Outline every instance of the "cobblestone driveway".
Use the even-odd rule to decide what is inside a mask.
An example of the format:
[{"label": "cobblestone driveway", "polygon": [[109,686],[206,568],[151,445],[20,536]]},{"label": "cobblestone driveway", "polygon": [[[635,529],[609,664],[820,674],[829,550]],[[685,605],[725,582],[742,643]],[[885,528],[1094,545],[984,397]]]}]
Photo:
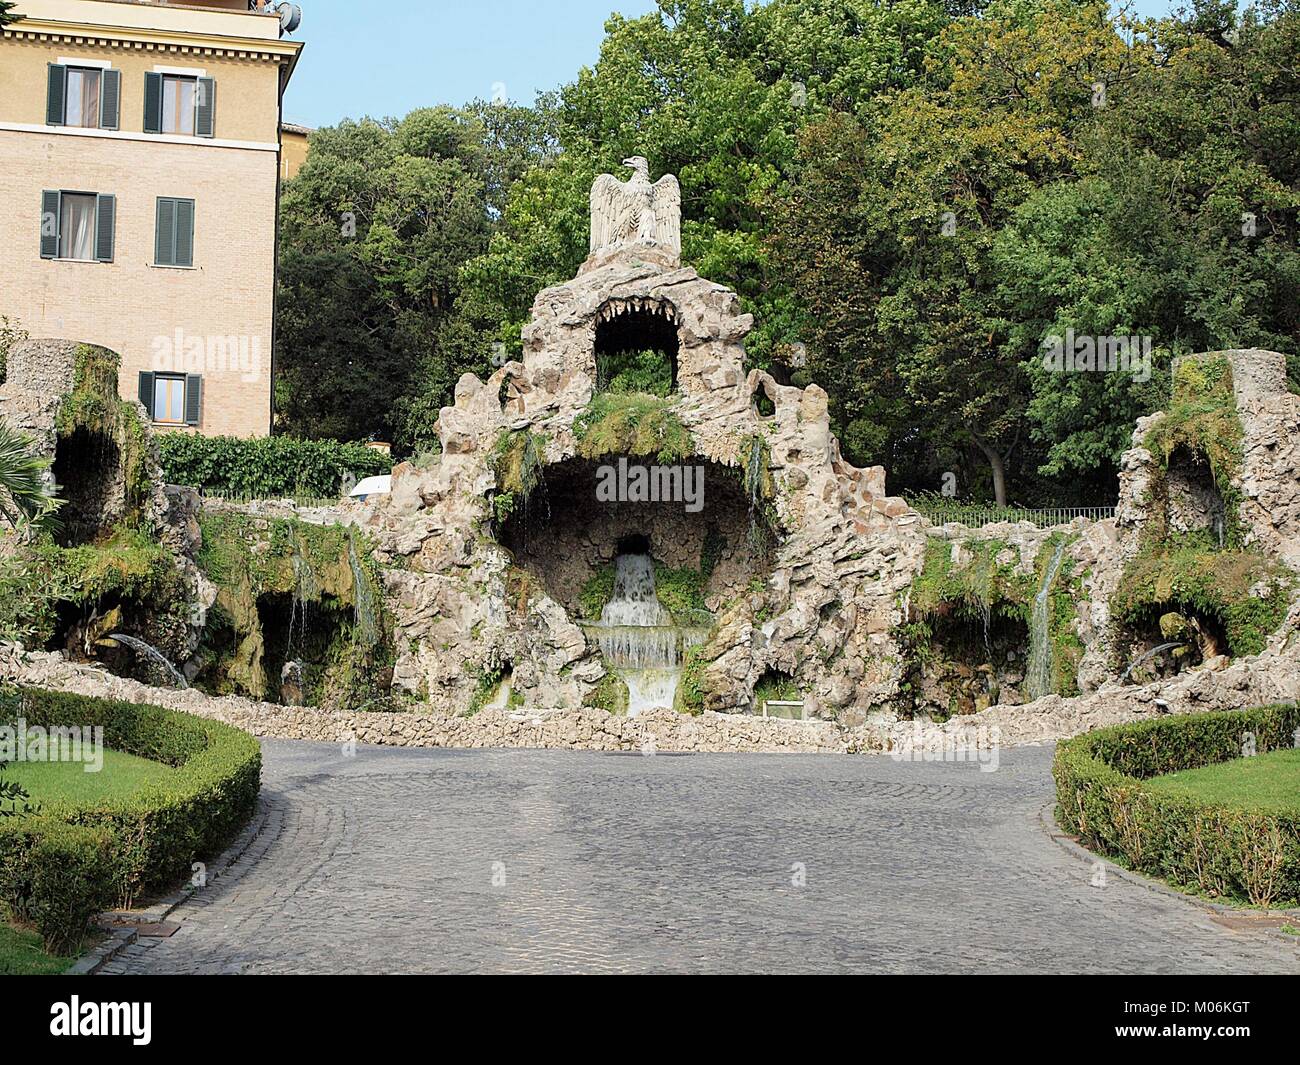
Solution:
[{"label": "cobblestone driveway", "polygon": [[1226,929],[1200,909],[1112,876],[1104,889],[1091,886],[1091,867],[1065,853],[1044,834],[1038,816],[1050,796],[1050,749],[1004,751],[999,771],[981,774],[973,764],[900,764],[886,757],[719,755],[618,755],[565,752],[361,749],[350,759],[329,745],[266,741],[264,780],[265,829],[235,867],[175,914],[184,924],[174,936],[130,947],[106,972],[184,973],[560,971],[1191,972],[1236,970],[1300,972],[1300,949],[1274,935]]}]

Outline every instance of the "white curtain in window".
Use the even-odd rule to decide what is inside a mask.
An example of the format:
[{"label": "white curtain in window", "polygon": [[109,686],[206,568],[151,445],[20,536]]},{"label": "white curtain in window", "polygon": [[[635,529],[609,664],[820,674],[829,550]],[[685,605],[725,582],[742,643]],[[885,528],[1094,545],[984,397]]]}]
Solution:
[{"label": "white curtain in window", "polygon": [[100,74],[98,70],[70,68],[67,74],[66,124],[70,126],[85,127],[97,127],[99,123]]},{"label": "white curtain in window", "polygon": [[60,233],[62,245],[61,254],[63,258],[89,260],[94,259],[94,226],[96,199],[90,195],[65,194],[62,198],[62,215]]},{"label": "white curtain in window", "polygon": [[163,132],[190,135],[194,133],[196,81],[191,78],[165,77],[163,93]]}]

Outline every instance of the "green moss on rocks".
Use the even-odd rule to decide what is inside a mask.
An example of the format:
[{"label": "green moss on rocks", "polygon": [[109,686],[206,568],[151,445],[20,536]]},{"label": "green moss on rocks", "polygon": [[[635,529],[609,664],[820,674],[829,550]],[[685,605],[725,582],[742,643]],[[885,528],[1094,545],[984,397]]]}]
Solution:
[{"label": "green moss on rocks", "polygon": [[96,345],[82,344],[75,350],[73,388],[64,398],[56,415],[55,428],[59,438],[69,437],[79,432],[111,439],[118,448],[122,471],[125,508],[121,519],[128,524],[138,524],[150,487],[150,467],[157,461],[146,429],[133,403],[121,400],[118,394],[119,355]]},{"label": "green moss on rocks", "polygon": [[0,637],[42,647],[54,639],[60,604],[70,604],[85,612],[108,600],[132,605],[148,618],[147,630],[139,634],[169,656],[176,657],[186,649],[188,600],[175,556],[141,529],[124,525],[110,530],[98,543],[61,548],[46,537],[5,561],[0,568]]},{"label": "green moss on rocks", "polygon": [[[962,561],[954,563],[951,543],[931,539],[927,544],[924,566],[912,588],[911,605],[914,614],[923,619],[950,609],[965,617],[984,617],[995,611],[1028,622],[1030,604],[1035,591],[1033,578],[1015,568],[1020,554],[1014,546],[999,540],[965,542],[961,545]],[[1012,562],[998,562],[998,556],[1008,551],[1013,554]]]},{"label": "green moss on rocks", "polygon": [[706,580],[700,571],[688,567],[676,568],[655,562],[656,596],[661,605],[668,611],[675,625],[694,627],[710,627],[714,620],[705,603]]},{"label": "green moss on rocks", "polygon": [[290,597],[295,613],[301,605],[300,625],[308,626],[310,609],[320,614],[329,611],[345,619],[327,647],[314,649],[325,661],[307,679],[304,693],[307,703],[351,710],[374,699],[380,676],[393,660],[386,633],[378,569],[356,531],[340,525],[315,525],[290,519],[258,518],[238,512],[227,511],[201,514],[202,545],[196,561],[218,589],[211,628],[228,627],[234,643],[215,652],[210,679],[218,691],[232,690],[263,699],[270,694],[266,671],[266,639],[259,610],[259,598],[269,595]]},{"label": "green moss on rocks", "polygon": [[[1231,361],[1225,356],[1213,355],[1180,359],[1174,370],[1172,399],[1166,414],[1145,435],[1144,444],[1156,459],[1166,476],[1174,454],[1182,450],[1207,462],[1224,507],[1225,523],[1224,538],[1226,548],[1239,549],[1245,536],[1239,518],[1240,492],[1236,485],[1242,466],[1243,431],[1234,396]],[[1167,536],[1165,506],[1168,488],[1163,475],[1155,485],[1148,531],[1151,539],[1160,540]]]},{"label": "green moss on rocks", "polygon": [[1286,568],[1251,549],[1220,551],[1207,534],[1197,534],[1166,543],[1148,543],[1129,564],[1110,605],[1113,619],[1121,625],[1136,626],[1172,611],[1190,611],[1218,620],[1223,626],[1230,653],[1234,656],[1256,654],[1264,649],[1268,637],[1283,623],[1296,578]]},{"label": "green moss on rocks", "polygon": [[593,461],[608,455],[653,456],[661,463],[679,462],[692,454],[694,449],[690,433],[674,412],[671,400],[640,393],[624,394],[598,393],[574,422],[573,429],[580,456]]},{"label": "green moss on rocks", "polygon": [[626,715],[629,704],[629,693],[626,683],[614,672],[608,671],[584,698],[583,705],[602,709],[613,714]]},{"label": "green moss on rocks", "polygon": [[493,508],[497,522],[503,522],[521,507],[526,506],[528,499],[541,480],[545,457],[545,449],[548,441],[546,435],[526,430],[504,430],[500,433],[488,458],[488,465],[496,477],[496,491],[493,497]]},{"label": "green moss on rocks", "polygon": [[579,595],[580,612],[583,618],[593,620],[600,618],[604,606],[612,597],[614,585],[614,568],[611,563],[599,567],[584,585]]}]

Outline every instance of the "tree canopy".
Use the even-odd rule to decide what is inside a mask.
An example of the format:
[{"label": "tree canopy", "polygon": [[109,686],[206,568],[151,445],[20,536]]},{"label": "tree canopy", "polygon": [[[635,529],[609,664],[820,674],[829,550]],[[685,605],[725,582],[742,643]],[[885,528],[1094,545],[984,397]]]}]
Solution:
[{"label": "tree canopy", "polygon": [[[308,163],[284,193],[279,391],[282,429],[307,435],[392,435],[406,451],[425,444],[460,372],[490,372],[494,344],[514,353],[536,291],[573,275],[587,252],[587,196],[592,179],[635,153],[682,182],[684,261],[736,290],[757,321],[746,359],[786,380],[819,382],[830,393],[834,426],[851,461],[886,466],[898,491],[938,490],[945,472],[956,472],[960,495],[1030,503],[1106,502],[1135,418],[1162,405],[1170,357],[1184,352],[1256,345],[1299,354],[1300,17],[1295,0],[1267,0],[1239,15],[1229,0],[1202,0],[1171,18],[1143,21],[1094,0],[994,0],[986,5],[925,0],[663,0],[644,18],[610,17],[597,63],[535,105],[421,109],[401,120],[347,122],[314,135]],[[1062,373],[1043,365],[1044,342],[1062,337],[1130,338],[1150,348],[1152,373]],[[343,213],[355,215],[356,235],[340,239]]]}]

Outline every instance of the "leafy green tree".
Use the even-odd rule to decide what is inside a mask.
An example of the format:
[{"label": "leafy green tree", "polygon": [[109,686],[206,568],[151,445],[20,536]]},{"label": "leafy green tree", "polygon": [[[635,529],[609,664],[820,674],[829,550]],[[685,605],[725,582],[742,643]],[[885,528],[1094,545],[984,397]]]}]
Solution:
[{"label": "leafy green tree", "polygon": [[283,193],[277,399],[278,429],[305,437],[387,437],[407,451],[430,439],[433,419],[460,372],[486,366],[489,342],[457,312],[463,264],[484,252],[507,188],[550,150],[548,111],[481,104],[462,110],[440,107],[415,110],[401,120],[346,122],[314,133],[308,161]]},{"label": "leafy green tree", "polygon": [[0,0],[0,26],[11,24],[20,20],[23,16],[15,12],[16,0]]}]

